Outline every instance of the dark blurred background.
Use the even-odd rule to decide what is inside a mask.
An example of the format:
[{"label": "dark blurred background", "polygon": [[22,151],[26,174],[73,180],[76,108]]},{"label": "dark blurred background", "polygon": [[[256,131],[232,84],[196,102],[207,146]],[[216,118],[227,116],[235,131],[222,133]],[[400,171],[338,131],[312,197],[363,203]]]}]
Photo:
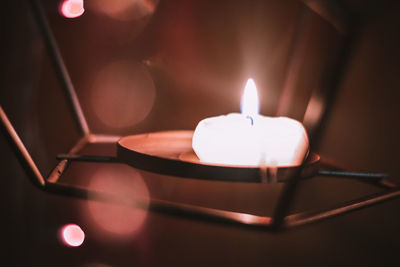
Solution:
[{"label": "dark blurred background", "polygon": [[[91,129],[95,133],[123,135],[165,130],[193,129],[202,118],[240,111],[240,98],[246,80],[251,76],[257,84],[262,115],[280,114],[303,120],[310,98],[319,93],[331,71],[349,27],[356,37],[343,67],[343,75],[335,77],[339,89],[316,151],[353,171],[388,172],[395,181],[400,175],[398,159],[400,129],[399,122],[400,3],[396,1],[320,1],[238,0],[232,1],[170,0],[85,0],[85,14],[77,18],[66,18],[59,13],[60,0],[41,0]],[[397,266],[400,234],[399,200],[394,201],[325,221],[275,234],[269,232],[143,211],[129,210],[104,204],[45,194],[31,184],[4,137],[0,136],[2,227],[2,250],[11,266],[307,266]],[[43,174],[48,175],[57,162],[55,155],[67,152],[80,136],[78,128],[74,121],[33,16],[29,0],[3,2],[1,56],[0,102]],[[107,184],[107,189],[135,188],[132,193],[163,199],[258,214],[270,214],[282,186],[200,181],[152,174],[121,165],[78,163],[69,169],[63,179],[91,187]],[[302,183],[293,211],[318,208],[378,191],[371,186],[353,181],[319,178]],[[60,240],[58,230],[67,223],[78,223],[86,233],[86,239],[82,246],[75,248],[66,247]],[[115,146],[109,146],[98,153],[115,155]],[[115,178],[121,183],[113,186]]]}]

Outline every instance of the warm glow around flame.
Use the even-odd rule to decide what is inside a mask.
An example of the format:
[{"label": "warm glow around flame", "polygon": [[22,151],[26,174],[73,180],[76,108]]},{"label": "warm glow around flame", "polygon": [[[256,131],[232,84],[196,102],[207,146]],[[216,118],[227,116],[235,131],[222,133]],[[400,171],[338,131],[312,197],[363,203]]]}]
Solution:
[{"label": "warm glow around flame", "polygon": [[244,91],[241,101],[241,110],[242,114],[253,118],[257,115],[259,114],[259,102],[258,98],[257,89],[253,79],[249,78],[247,82]]}]

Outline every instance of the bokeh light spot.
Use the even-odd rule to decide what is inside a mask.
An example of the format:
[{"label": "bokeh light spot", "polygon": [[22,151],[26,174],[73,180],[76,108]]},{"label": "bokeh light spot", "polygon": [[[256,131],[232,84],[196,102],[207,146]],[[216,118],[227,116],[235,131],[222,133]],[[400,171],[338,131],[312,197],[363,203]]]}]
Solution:
[{"label": "bokeh light spot", "polygon": [[[110,203],[95,201],[88,201],[86,206],[84,206],[82,211],[92,230],[96,231],[96,236],[101,236],[103,241],[106,237],[107,240],[130,239],[139,231],[147,216],[147,210],[149,203],[149,193],[146,185],[140,173],[134,169],[128,166],[120,164],[100,166],[90,178],[89,187],[90,189],[114,195],[116,199],[123,202],[123,203]],[[140,203],[140,207],[133,205],[124,203],[135,203]]]},{"label": "bokeh light spot", "polygon": [[78,225],[74,224],[70,224],[63,226],[61,230],[61,237],[64,244],[71,247],[76,247],[80,246],[84,242],[85,236],[84,232],[83,231]]},{"label": "bokeh light spot", "polygon": [[65,0],[61,3],[60,8],[60,14],[67,18],[75,18],[81,16],[84,12],[85,11],[84,7],[83,0]]},{"label": "bokeh light spot", "polygon": [[146,67],[140,63],[123,60],[113,62],[107,65],[99,71],[94,79],[93,85],[90,92],[90,104],[95,115],[101,125],[106,127],[105,131],[109,130],[113,131],[126,130],[134,126],[138,123],[145,119],[152,109],[155,100],[156,90],[151,76]]},{"label": "bokeh light spot", "polygon": [[158,4],[159,0],[111,0],[97,0],[95,1],[89,1],[90,8],[97,12],[104,14],[109,17],[115,19],[124,21],[133,20],[137,20],[142,19],[146,17],[150,17],[154,12]]}]

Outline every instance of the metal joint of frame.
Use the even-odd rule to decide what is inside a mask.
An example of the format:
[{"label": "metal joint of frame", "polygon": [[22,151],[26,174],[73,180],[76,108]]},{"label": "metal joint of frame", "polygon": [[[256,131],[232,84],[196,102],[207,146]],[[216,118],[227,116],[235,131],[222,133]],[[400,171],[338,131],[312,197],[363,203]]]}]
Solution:
[{"label": "metal joint of frame", "polygon": [[[40,4],[37,0],[30,0],[34,14],[56,71],[73,113],[83,136],[70,150],[68,154],[56,156],[59,162],[48,176],[44,178],[38,169],[34,161],[12,125],[2,107],[0,105],[0,128],[11,146],[29,178],[33,184],[45,192],[60,195],[77,198],[108,202],[140,208],[146,206],[139,200],[126,201],[115,195],[61,183],[59,178],[73,161],[119,163],[116,158],[96,155],[79,155],[79,151],[86,145],[92,143],[115,143],[119,137],[96,134],[92,134],[90,131],[69,75]],[[371,206],[400,196],[400,186],[388,180],[386,174],[352,172],[340,170],[329,164],[324,164],[334,170],[319,170],[316,175],[357,179],[384,189],[381,192],[363,197],[322,210],[289,214],[290,207],[297,189],[302,178],[301,173],[305,165],[304,161],[292,177],[286,182],[272,217],[244,213],[191,205],[163,200],[151,199],[148,208],[152,211],[210,221],[228,223],[251,226],[274,231],[318,221]],[[321,134],[323,126],[332,107],[332,99],[330,99],[319,122],[311,136],[311,149]],[[334,73],[330,78],[337,81],[342,72],[348,56],[348,51],[333,65]],[[330,98],[334,98],[339,83],[328,81],[325,95]],[[354,42],[354,37],[348,34],[343,41],[342,50],[348,50]]]}]

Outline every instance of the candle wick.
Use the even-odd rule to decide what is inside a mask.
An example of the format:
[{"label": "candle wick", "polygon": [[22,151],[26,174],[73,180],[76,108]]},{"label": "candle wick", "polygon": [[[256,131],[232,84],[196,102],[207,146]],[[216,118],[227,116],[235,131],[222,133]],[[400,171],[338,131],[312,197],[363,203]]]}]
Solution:
[{"label": "candle wick", "polygon": [[250,116],[246,116],[247,119],[250,119],[252,127],[254,125],[254,121],[252,117]]}]

